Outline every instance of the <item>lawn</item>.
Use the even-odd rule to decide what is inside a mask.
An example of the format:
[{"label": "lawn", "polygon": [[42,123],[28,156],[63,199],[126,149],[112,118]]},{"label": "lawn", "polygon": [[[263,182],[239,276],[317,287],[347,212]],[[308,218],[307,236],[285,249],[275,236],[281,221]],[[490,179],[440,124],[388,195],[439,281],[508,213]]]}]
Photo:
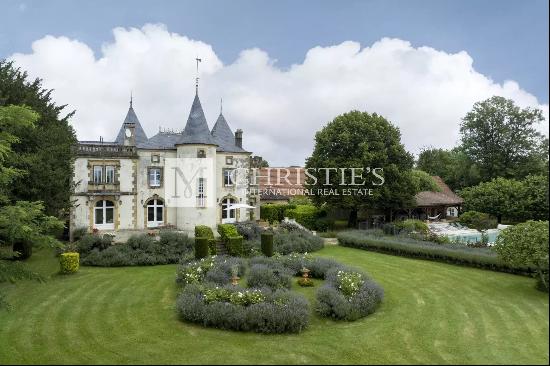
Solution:
[{"label": "lawn", "polygon": [[[20,282],[15,285],[3,285],[15,310],[0,312],[0,364],[13,363],[260,363],[466,363],[549,364],[548,341],[549,334],[548,295],[534,290],[534,279],[518,276],[420,260],[416,260],[342,247],[331,246],[322,250],[318,255],[333,257],[344,263],[362,268],[384,287],[386,295],[382,306],[375,314],[354,323],[339,322],[313,317],[309,329],[300,335],[266,335],[221,331],[183,323],[176,318],[174,304],[176,294],[174,265],[152,267],[106,268],[83,267],[75,276],[56,276],[57,260],[48,252],[39,252],[29,262],[36,269],[53,277],[46,283]],[[299,289],[312,299],[314,289]]]}]

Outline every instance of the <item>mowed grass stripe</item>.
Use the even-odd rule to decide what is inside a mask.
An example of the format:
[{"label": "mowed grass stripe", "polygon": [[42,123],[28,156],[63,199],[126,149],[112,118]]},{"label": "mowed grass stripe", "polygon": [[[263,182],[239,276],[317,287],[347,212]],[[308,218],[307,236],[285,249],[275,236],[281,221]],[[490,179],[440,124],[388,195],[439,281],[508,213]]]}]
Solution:
[{"label": "mowed grass stripe", "polygon": [[[174,307],[177,289],[174,283],[175,266],[123,268],[96,268],[84,267],[74,276],[54,276],[45,284],[22,282],[15,286],[3,285],[16,310],[8,313],[0,311],[0,363],[215,363],[404,363],[548,363],[548,296],[534,289],[534,280],[524,277],[333,246],[324,249],[316,255],[332,257],[343,263],[363,269],[385,288],[386,300],[375,314],[354,323],[338,322],[312,315],[310,329],[299,335],[265,335],[221,331],[179,322]],[[51,276],[57,269],[57,259],[38,252],[30,261]],[[316,289],[297,289],[312,300]]]}]

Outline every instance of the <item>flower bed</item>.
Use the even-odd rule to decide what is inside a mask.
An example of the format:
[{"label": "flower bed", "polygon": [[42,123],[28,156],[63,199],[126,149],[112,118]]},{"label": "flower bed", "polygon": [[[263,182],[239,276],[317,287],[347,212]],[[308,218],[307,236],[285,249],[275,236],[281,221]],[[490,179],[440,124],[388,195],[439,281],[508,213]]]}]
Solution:
[{"label": "flower bed", "polygon": [[[224,256],[216,256],[184,262],[178,266],[176,281],[184,288],[177,300],[177,309],[180,319],[216,328],[267,333],[299,332],[305,329],[309,322],[310,309],[308,301],[302,295],[289,291],[293,276],[299,275],[306,267],[311,277],[326,280],[326,284],[318,290],[316,310],[320,315],[337,319],[352,321],[368,315],[375,311],[383,297],[383,290],[365,274],[327,258],[315,258],[308,254],[294,254],[285,256],[277,255],[273,257],[258,256],[247,260],[240,258]],[[247,288],[228,285],[232,281],[245,276]]]}]

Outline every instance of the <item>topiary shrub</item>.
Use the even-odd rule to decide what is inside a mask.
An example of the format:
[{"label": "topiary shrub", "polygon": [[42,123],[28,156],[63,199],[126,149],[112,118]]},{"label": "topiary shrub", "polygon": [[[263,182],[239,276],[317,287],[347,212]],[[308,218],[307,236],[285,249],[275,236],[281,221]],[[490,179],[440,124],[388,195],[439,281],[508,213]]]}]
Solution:
[{"label": "topiary shrub", "polygon": [[236,236],[232,237],[228,237],[227,240],[226,245],[229,255],[233,256],[240,257],[244,255],[243,238],[242,236]]},{"label": "topiary shrub", "polygon": [[195,238],[200,237],[204,237],[208,239],[208,244],[210,255],[216,255],[217,253],[216,240],[213,233],[212,229],[208,226],[204,225],[198,225],[196,226],[195,227]]},{"label": "topiary shrub", "polygon": [[275,222],[281,222],[284,218],[287,210],[296,208],[296,205],[290,204],[265,204],[260,206],[260,215],[262,219],[272,224]]},{"label": "topiary shrub", "polygon": [[227,243],[227,239],[230,237],[235,237],[239,236],[239,234],[236,228],[233,224],[219,224],[217,228],[218,233],[220,234],[221,240],[225,243]]},{"label": "topiary shrub", "polygon": [[60,254],[60,273],[65,274],[69,274],[77,272],[79,268],[79,263],[80,257],[79,253],[75,252],[69,252]]},{"label": "topiary shrub", "polygon": [[261,250],[263,254],[267,257],[272,257],[274,253],[273,244],[273,236],[274,236],[272,232],[265,232],[261,234]]},{"label": "topiary shrub", "polygon": [[195,249],[194,251],[196,260],[197,259],[201,259],[207,257],[209,254],[208,238],[204,237],[198,237],[196,238],[195,239]]}]

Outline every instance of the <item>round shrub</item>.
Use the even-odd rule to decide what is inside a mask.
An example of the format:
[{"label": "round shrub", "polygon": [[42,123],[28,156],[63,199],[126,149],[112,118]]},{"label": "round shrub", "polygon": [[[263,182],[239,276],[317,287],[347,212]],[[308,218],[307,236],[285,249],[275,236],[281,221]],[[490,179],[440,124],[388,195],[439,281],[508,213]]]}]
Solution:
[{"label": "round shrub", "polygon": [[273,246],[273,233],[269,232],[265,232],[261,234],[261,250],[263,254],[267,257],[272,257],[274,253]]},{"label": "round shrub", "polygon": [[195,258],[198,259],[204,258],[208,256],[209,254],[208,238],[204,237],[198,237],[196,238],[195,239]]},{"label": "round shrub", "polygon": [[[176,308],[181,319],[187,321],[201,324],[205,326],[238,331],[252,331],[262,333],[299,333],[307,327],[309,320],[309,304],[304,297],[287,291],[249,290],[236,287],[227,287],[221,291],[229,295],[214,296],[206,295],[212,287],[196,285],[188,285],[179,296],[176,303]],[[256,299],[251,301],[231,300],[243,298]],[[213,289],[218,292],[220,289]]]},{"label": "round shrub", "polygon": [[65,274],[69,274],[77,272],[79,268],[79,260],[80,256],[79,253],[75,252],[69,252],[65,253],[60,254],[60,273]]},{"label": "round shrub", "polygon": [[320,315],[340,320],[354,321],[373,313],[380,304],[383,298],[383,289],[373,281],[365,280],[360,286],[356,292],[352,297],[348,297],[344,294],[332,284],[326,284],[318,290],[316,297],[317,301],[316,310]]}]

